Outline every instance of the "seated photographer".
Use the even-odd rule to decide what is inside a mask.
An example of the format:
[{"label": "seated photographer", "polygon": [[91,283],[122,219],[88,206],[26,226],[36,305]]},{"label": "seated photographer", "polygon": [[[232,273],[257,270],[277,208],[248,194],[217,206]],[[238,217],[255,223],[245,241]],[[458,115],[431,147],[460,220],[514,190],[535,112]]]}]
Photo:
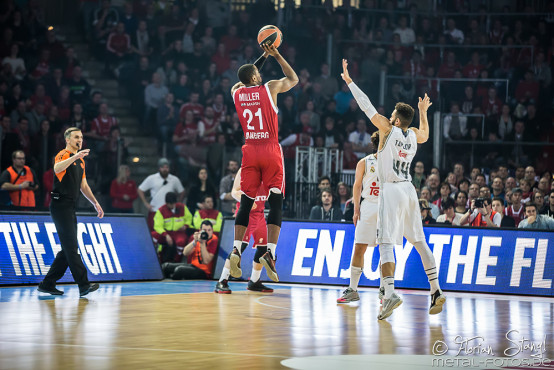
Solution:
[{"label": "seated photographer", "polygon": [[184,256],[188,257],[187,263],[163,263],[162,270],[166,278],[171,278],[175,280],[192,279],[207,279],[211,278],[213,271],[215,259],[215,255],[218,245],[218,237],[214,235],[212,223],[208,220],[204,220],[201,225],[201,230],[194,233],[191,241],[185,248],[183,252]]},{"label": "seated photographer", "polygon": [[174,192],[168,192],[165,197],[166,204],[159,208],[156,212],[154,218],[154,226],[151,234],[154,242],[160,244],[158,255],[161,263],[170,261],[175,262],[180,262],[182,258],[183,253],[188,237],[186,232],[188,227],[192,227],[192,215],[184,204],[177,202],[177,194]]},{"label": "seated photographer", "polygon": [[438,223],[448,224],[450,225],[459,226],[462,215],[455,212],[455,202],[451,197],[442,202],[443,211],[444,213],[439,216],[436,221]]},{"label": "seated photographer", "polygon": [[36,208],[35,197],[35,192],[39,188],[36,173],[29,167],[25,165],[25,154],[22,150],[17,150],[12,153],[12,166],[8,167],[0,176],[0,186],[2,190],[8,191],[12,206],[27,208]]},{"label": "seated photographer", "polygon": [[501,215],[494,211],[492,211],[492,202],[490,198],[476,198],[471,201],[471,205],[469,210],[462,216],[460,221],[460,225],[465,225],[469,223],[470,226],[479,227],[500,227],[501,221]]},{"label": "seated photographer", "polygon": [[549,230],[554,230],[554,219],[542,214],[537,214],[538,212],[536,204],[532,203],[527,203],[525,206],[525,212],[526,218],[519,223],[518,228],[530,229]]}]

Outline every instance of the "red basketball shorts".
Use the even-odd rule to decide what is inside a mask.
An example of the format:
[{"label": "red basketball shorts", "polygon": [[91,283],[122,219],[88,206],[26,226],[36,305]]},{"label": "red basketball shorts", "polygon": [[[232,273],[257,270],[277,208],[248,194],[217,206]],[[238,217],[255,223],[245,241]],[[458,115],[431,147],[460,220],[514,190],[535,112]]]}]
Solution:
[{"label": "red basketball shorts", "polygon": [[255,199],[257,193],[262,181],[267,188],[271,191],[284,194],[285,189],[284,164],[283,154],[281,146],[277,143],[267,143],[265,144],[245,144],[242,148],[243,157],[242,161],[241,186],[241,190],[250,198]]},{"label": "red basketball shorts", "polygon": [[249,243],[251,236],[254,240],[253,249],[260,245],[267,245],[267,226],[265,218],[263,212],[251,212],[248,226],[242,241],[245,243]]}]

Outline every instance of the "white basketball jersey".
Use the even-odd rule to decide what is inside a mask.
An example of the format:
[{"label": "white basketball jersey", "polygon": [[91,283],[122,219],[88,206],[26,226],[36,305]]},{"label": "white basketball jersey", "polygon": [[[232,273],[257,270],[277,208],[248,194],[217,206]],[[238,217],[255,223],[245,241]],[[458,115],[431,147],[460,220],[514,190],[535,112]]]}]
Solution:
[{"label": "white basketball jersey", "polygon": [[379,177],[382,183],[411,182],[410,167],[413,159],[417,151],[417,139],[414,131],[409,129],[405,132],[400,128],[393,126],[391,131],[386,139],[384,146],[378,153],[378,167]]},{"label": "white basketball jersey", "polygon": [[378,204],[379,189],[380,185],[378,173],[378,163],[377,159],[374,154],[370,154],[364,158],[365,166],[365,171],[362,182],[362,190],[361,194],[364,199],[369,202]]}]

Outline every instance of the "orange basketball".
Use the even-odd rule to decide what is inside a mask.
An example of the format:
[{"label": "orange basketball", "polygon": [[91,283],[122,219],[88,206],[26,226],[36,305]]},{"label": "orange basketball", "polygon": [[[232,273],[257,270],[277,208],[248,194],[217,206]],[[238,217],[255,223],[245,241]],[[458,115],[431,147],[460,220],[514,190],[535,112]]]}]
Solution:
[{"label": "orange basketball", "polygon": [[269,45],[273,44],[278,48],[281,44],[283,37],[281,32],[278,27],[271,25],[266,25],[260,29],[257,38],[258,43],[261,45],[265,43]]}]

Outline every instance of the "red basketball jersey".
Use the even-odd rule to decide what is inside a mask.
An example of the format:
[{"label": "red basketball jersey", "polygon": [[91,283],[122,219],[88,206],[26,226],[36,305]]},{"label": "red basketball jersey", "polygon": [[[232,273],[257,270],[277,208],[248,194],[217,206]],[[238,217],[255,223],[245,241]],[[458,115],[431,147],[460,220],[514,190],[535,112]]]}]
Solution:
[{"label": "red basketball jersey", "polygon": [[238,88],[234,93],[233,98],[238,115],[245,137],[245,144],[261,144],[269,142],[278,142],[278,110],[270,94],[267,84],[255,86]]}]

